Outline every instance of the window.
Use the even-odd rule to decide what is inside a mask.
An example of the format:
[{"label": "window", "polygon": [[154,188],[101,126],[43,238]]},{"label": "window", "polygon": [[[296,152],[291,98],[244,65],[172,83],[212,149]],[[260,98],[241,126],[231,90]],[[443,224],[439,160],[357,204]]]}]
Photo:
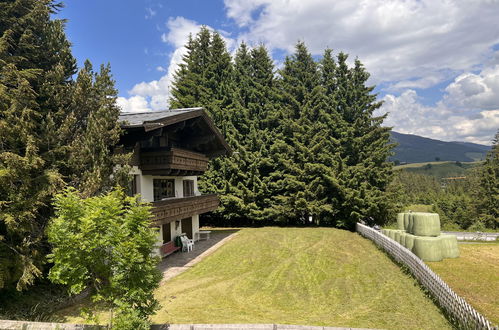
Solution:
[{"label": "window", "polygon": [[183,180],[183,196],[186,197],[194,196],[194,181],[192,180]]},{"label": "window", "polygon": [[139,193],[139,175],[133,175],[132,180],[129,182],[127,192],[128,196],[134,196]]},{"label": "window", "polygon": [[166,198],[175,197],[175,184],[174,179],[153,179],[153,191],[154,201],[158,201]]}]

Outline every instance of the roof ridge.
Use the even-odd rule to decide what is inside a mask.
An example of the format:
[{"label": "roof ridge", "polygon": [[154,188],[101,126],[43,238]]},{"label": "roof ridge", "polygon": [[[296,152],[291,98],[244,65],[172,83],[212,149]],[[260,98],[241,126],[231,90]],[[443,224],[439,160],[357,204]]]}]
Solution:
[{"label": "roof ridge", "polygon": [[147,114],[161,113],[166,112],[186,111],[200,110],[204,108],[202,107],[194,107],[190,108],[181,108],[171,109],[155,110],[136,112],[120,112],[120,116],[125,115]]}]

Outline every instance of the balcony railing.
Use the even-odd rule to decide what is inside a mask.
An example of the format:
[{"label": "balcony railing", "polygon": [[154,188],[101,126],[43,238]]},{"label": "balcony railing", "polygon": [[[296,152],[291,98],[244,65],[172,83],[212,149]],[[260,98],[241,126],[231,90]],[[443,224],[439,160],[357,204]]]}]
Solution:
[{"label": "balcony railing", "polygon": [[214,194],[210,195],[204,195],[181,198],[171,198],[160,201],[152,202],[153,208],[152,212],[154,216],[152,220],[154,225],[159,225],[182,219],[215,210],[219,205],[219,197]]},{"label": "balcony railing", "polygon": [[176,148],[172,148],[168,150],[156,150],[152,151],[142,150],[140,152],[140,168],[144,174],[160,175],[164,174],[168,175],[177,171],[182,172],[201,173],[206,171],[209,159],[205,155],[187,150]]}]

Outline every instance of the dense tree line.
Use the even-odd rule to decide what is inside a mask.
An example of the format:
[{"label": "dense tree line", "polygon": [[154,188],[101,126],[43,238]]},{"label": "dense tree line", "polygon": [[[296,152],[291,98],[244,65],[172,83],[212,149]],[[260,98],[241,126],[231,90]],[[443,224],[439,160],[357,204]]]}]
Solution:
[{"label": "dense tree line", "polygon": [[381,126],[385,116],[375,116],[374,111],[382,105],[377,101],[372,86],[366,86],[369,75],[359,60],[355,60],[352,67],[347,64],[347,54],[341,53],[334,56],[332,50],[326,48],[321,59],[315,60],[302,42],[297,43],[294,54],[286,58],[282,67],[278,71],[264,46],[250,47],[242,43],[232,58],[222,38],[218,33],[203,28],[196,36],[191,36],[186,46],[187,52],[175,76],[170,103],[170,108],[177,108],[201,106],[206,108],[235,152],[229,157],[213,160],[201,183],[202,191],[221,194],[221,207],[210,221],[222,225],[237,224],[254,225],[272,223],[297,225],[311,223],[350,228],[359,220],[381,223],[390,219],[394,211],[391,194],[387,189],[392,177],[392,164],[387,160],[393,146],[389,143],[389,128]]},{"label": "dense tree line", "polygon": [[50,249],[46,239],[46,225],[53,212],[51,204],[54,195],[67,184],[80,190],[84,196],[92,196],[114,185],[112,181],[122,176],[118,172],[111,176],[115,164],[125,164],[126,157],[113,154],[111,149],[117,142],[121,133],[118,121],[119,110],[115,102],[117,95],[108,65],[95,72],[88,60],[79,72],[64,32],[64,21],[50,18],[60,7],[50,0],[13,0],[0,2],[0,288],[15,286],[20,290],[32,283],[44,271],[45,257]]},{"label": "dense tree line", "polygon": [[499,228],[499,131],[495,137],[493,146],[484,163],[474,169],[469,169],[464,179],[453,181],[442,181],[432,176],[421,174],[412,173],[408,171],[399,170],[389,190],[398,191],[397,198],[399,208],[406,208],[416,204],[430,205],[430,211],[439,213],[444,229],[463,229],[472,231]]}]

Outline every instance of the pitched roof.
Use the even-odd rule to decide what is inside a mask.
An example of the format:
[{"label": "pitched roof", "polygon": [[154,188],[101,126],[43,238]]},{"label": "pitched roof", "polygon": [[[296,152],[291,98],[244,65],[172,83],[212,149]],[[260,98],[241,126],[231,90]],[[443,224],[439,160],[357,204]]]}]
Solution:
[{"label": "pitched roof", "polygon": [[231,148],[226,142],[222,135],[215,125],[212,119],[202,107],[197,107],[195,108],[171,109],[158,111],[136,112],[122,112],[120,115],[118,120],[122,123],[122,127],[130,130],[134,130],[143,128],[145,132],[149,132],[181,122],[196,118],[202,118],[206,126],[216,138],[218,147],[215,148],[218,149],[211,154],[218,155],[232,152]]},{"label": "pitched roof", "polygon": [[170,118],[184,114],[194,113],[198,113],[204,109],[200,107],[195,108],[172,109],[156,111],[138,112],[122,112],[120,115],[118,121],[127,123],[122,126],[124,127],[134,127],[143,126],[148,123],[163,121]]}]

